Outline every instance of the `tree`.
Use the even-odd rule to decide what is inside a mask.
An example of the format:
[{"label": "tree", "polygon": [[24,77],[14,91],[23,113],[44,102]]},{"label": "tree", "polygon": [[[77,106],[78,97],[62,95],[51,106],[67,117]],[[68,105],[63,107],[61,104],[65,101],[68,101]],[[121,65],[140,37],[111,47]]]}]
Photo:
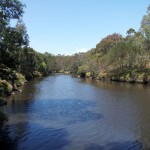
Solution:
[{"label": "tree", "polygon": [[130,28],[127,32],[127,36],[135,36],[133,35],[137,32],[132,28]]},{"label": "tree", "polygon": [[0,59],[0,63],[2,63],[12,68],[18,69],[17,68],[19,64],[18,53],[18,52],[22,46],[27,45],[27,34],[22,32],[21,31],[18,26],[14,27],[11,27],[9,23],[10,23],[11,20],[17,19],[17,20],[21,18],[23,14],[23,9],[24,5],[18,0],[1,0],[0,3]]},{"label": "tree", "polygon": [[115,33],[111,35],[109,35],[101,40],[100,43],[99,42],[96,46],[96,52],[100,53],[101,51],[104,55],[105,54],[114,46],[119,42],[122,40],[122,36],[119,34]]},{"label": "tree", "polygon": [[51,54],[47,52],[45,52],[44,55],[45,61],[47,65],[48,69],[48,72],[55,72],[57,67],[56,64],[56,57]]},{"label": "tree", "polygon": [[24,73],[22,74],[27,75],[28,73],[32,73],[31,74],[36,70],[36,66],[38,62],[37,59],[36,55],[33,49],[32,48],[24,47],[21,51],[20,56],[21,60],[20,67],[21,73]]},{"label": "tree", "polygon": [[25,24],[22,20],[23,19],[19,19],[17,23],[15,29],[16,27],[16,31],[20,34],[20,38],[18,39],[22,40],[20,42],[21,45],[19,46],[28,46],[29,44],[29,38],[27,32],[27,30]]},{"label": "tree", "polygon": [[48,73],[48,68],[46,63],[45,62],[41,62],[39,67],[39,71],[42,73],[44,74],[42,75],[47,75]]},{"label": "tree", "polygon": [[145,43],[143,44],[145,44],[145,48],[146,50],[150,50],[150,4],[147,10],[147,14],[145,16],[144,15],[142,20],[141,23],[141,30],[143,34],[145,39]]},{"label": "tree", "polygon": [[127,68],[132,68],[136,65],[135,64],[136,57],[138,53],[138,48],[129,41],[122,41],[120,42],[115,46],[111,49],[107,56],[108,61],[109,59],[109,64],[111,64],[117,68],[122,68],[120,69]]}]

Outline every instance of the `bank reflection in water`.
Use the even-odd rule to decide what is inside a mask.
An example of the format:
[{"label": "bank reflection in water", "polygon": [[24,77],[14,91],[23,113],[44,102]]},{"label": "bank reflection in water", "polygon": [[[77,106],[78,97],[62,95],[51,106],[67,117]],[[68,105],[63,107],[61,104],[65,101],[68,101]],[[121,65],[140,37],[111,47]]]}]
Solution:
[{"label": "bank reflection in water", "polygon": [[61,75],[61,74],[31,81],[22,87],[23,91],[8,98],[9,102],[5,109],[10,119],[7,125],[8,136],[16,142],[16,149],[23,150],[37,149],[42,150],[56,149],[69,150],[97,150],[101,149],[112,150],[140,150],[144,148],[150,148],[150,108],[150,102],[149,98],[150,96],[149,87],[141,85],[135,84],[94,81],[89,79],[80,79],[72,77],[68,75]]}]

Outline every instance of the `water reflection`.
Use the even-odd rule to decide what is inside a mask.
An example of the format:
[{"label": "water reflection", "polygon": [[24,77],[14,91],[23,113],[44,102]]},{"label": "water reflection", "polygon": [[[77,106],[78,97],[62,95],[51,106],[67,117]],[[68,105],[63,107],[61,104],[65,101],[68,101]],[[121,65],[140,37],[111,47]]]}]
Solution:
[{"label": "water reflection", "polygon": [[141,143],[137,141],[132,141],[134,142],[130,141],[126,141],[128,142],[117,142],[109,143],[103,146],[98,145],[96,144],[92,144],[86,148],[84,149],[87,150],[142,150],[143,148]]},{"label": "water reflection", "polygon": [[[66,129],[62,128],[46,128],[40,125],[34,124],[30,124],[28,128],[29,128],[30,134],[29,132],[30,136],[25,135],[21,137],[20,138],[19,136],[20,140],[18,144],[18,149],[25,150],[39,150],[44,149],[44,150],[48,149],[63,150],[64,147],[69,144],[68,137],[69,134]],[[42,138],[43,136],[44,140]],[[48,134],[45,134],[46,133]]]},{"label": "water reflection", "polygon": [[[15,135],[13,135],[13,137],[14,138],[10,138],[10,134],[7,132],[11,129],[8,129],[8,125],[3,131],[4,132],[0,132],[2,137],[2,140],[0,140],[0,148],[3,150],[41,150],[41,149],[45,150],[50,149],[59,150],[63,150],[65,146],[69,144],[68,137],[69,134],[68,133],[65,129],[61,128],[60,129],[54,128],[44,128],[41,126],[36,125],[38,124],[30,124],[29,128],[30,128],[30,136],[27,136],[27,133],[23,132],[20,133],[22,134],[16,134],[15,129],[14,131]],[[16,130],[24,131],[19,128],[22,126],[22,123],[17,123],[10,127],[16,129],[16,126],[18,129]],[[42,137],[40,136],[44,136],[44,140],[40,138]],[[43,133],[47,133],[46,135]],[[11,136],[12,137],[12,134]]]},{"label": "water reflection", "polygon": [[117,83],[111,82],[96,81],[88,79],[82,79],[74,78],[68,75],[56,75],[42,79],[38,79],[30,82],[22,87],[23,92],[15,94],[8,99],[8,105],[4,107],[10,119],[9,120],[7,128],[10,139],[15,139],[15,148],[20,150],[25,149],[32,149],[47,150],[51,149],[55,150],[59,149],[70,150],[90,150],[102,149],[107,150],[140,150],[150,148],[150,108],[149,110],[150,104],[149,98],[150,96],[149,87],[138,84]]},{"label": "water reflection", "polygon": [[18,141],[17,138],[14,138],[10,137],[9,128],[8,126],[3,127],[5,128],[0,129],[0,149],[5,150],[17,150],[17,144],[18,146],[17,141]]},{"label": "water reflection", "polygon": [[87,78],[83,79],[81,79],[81,83],[83,83],[84,85],[85,82],[91,85],[96,86],[103,89],[111,90],[124,89],[131,89],[135,88],[139,90],[148,89],[149,89],[149,85],[140,84],[134,83],[120,82],[108,81],[94,80]]}]

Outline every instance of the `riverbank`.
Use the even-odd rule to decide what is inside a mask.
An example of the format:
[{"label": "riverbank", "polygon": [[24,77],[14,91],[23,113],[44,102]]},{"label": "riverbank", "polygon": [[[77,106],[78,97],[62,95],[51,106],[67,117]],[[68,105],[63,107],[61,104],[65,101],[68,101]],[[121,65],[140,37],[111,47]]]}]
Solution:
[{"label": "riverbank", "polygon": [[[21,92],[18,87],[21,86],[30,80],[35,78],[37,77],[41,77],[43,76],[42,73],[41,73],[37,71],[33,71],[32,73],[27,73],[29,74],[24,75],[2,64],[0,66],[0,107],[7,104],[6,97],[11,95],[15,93],[16,92]],[[2,126],[8,119],[6,115],[0,110],[0,126]]]},{"label": "riverbank", "polygon": [[0,66],[0,97],[2,97],[3,98],[8,96],[12,94],[16,91],[19,91],[18,87],[21,86],[30,80],[35,78],[37,77],[41,77],[43,76],[42,73],[41,73],[37,71],[33,71],[32,73],[27,73],[29,74],[24,75],[2,64]]},{"label": "riverbank", "polygon": [[146,84],[150,84],[150,69],[148,68],[143,68],[139,69],[126,69],[122,70],[118,69],[112,71],[106,74],[106,76],[101,76],[98,78],[102,79],[105,78],[112,81],[122,82],[137,83]]},{"label": "riverbank", "polygon": [[0,65],[0,97],[4,97],[8,96],[14,92],[16,91],[20,91],[18,89],[18,87],[22,85],[26,82],[27,82],[27,81],[24,75],[12,69],[7,67],[4,65]]},{"label": "riverbank", "polygon": [[[19,86],[23,85],[27,81],[23,75],[15,71],[10,68],[6,67],[5,65],[1,64],[0,67],[0,107],[7,104],[7,102],[5,98],[10,95],[14,93],[15,91],[19,91],[18,89],[18,85]],[[0,111],[0,130],[1,128],[6,121],[8,121],[7,115],[1,110]]]},{"label": "riverbank", "polygon": [[90,72],[83,72],[79,74],[78,75],[77,73],[78,77],[85,78],[89,78],[99,80],[105,80],[109,81],[124,82],[135,83],[146,84],[150,85],[150,68],[142,68],[138,69],[118,69],[107,72],[102,72],[97,75],[93,74]]}]

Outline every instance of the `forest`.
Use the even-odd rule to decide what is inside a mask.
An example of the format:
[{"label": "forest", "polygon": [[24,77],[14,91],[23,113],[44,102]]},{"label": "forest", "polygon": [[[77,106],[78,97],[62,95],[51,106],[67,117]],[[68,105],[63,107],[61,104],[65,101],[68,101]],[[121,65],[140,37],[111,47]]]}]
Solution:
[{"label": "forest", "polygon": [[[1,0],[0,3],[0,105],[6,104],[5,97],[9,95],[13,92],[18,90],[17,87],[34,78],[48,75],[51,73],[69,73],[78,75],[80,77],[85,77],[93,79],[102,80],[106,80],[126,82],[135,82],[139,83],[150,84],[150,5],[146,12],[141,21],[140,29],[136,31],[132,28],[128,29],[125,37],[119,33],[112,33],[106,37],[103,38],[96,46],[96,47],[84,53],[77,53],[73,55],[69,56],[61,55],[54,55],[47,52],[43,54],[38,52],[29,46],[29,36],[25,24],[22,19],[24,12],[24,5],[18,0]],[[8,118],[0,111],[0,125],[2,125]],[[15,26],[10,25],[12,20],[16,22]]]}]

